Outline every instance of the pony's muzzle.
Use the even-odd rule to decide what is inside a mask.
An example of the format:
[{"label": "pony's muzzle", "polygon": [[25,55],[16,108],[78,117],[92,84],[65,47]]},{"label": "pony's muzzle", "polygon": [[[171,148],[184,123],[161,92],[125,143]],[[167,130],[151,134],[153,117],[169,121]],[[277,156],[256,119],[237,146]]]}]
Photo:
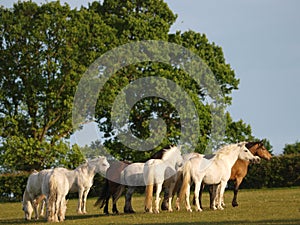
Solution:
[{"label": "pony's muzzle", "polygon": [[256,156],[251,160],[250,161],[255,164],[259,164],[261,162],[261,158],[258,156]]}]

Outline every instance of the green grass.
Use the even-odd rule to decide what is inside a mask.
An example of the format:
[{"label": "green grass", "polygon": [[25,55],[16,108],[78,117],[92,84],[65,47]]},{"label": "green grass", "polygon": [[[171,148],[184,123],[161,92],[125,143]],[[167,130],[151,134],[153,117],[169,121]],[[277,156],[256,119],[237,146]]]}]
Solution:
[{"label": "green grass", "polygon": [[[83,215],[76,215],[76,210],[77,200],[69,200],[65,223],[67,225],[71,224],[75,225],[112,224],[128,225],[137,224],[175,224],[180,225],[191,224],[195,225],[202,224],[217,224],[221,225],[254,224],[262,225],[269,224],[300,224],[300,188],[285,188],[283,189],[242,190],[241,189],[238,197],[239,207],[234,208],[230,205],[233,193],[230,191],[225,192],[225,202],[228,206],[222,211],[213,211],[209,209],[208,193],[204,193],[203,200],[204,212],[187,212],[183,209],[178,212],[176,211],[172,213],[162,212],[159,214],[149,214],[143,212],[143,206],[144,196],[133,195],[133,206],[137,213],[133,214],[129,214],[111,215],[107,216],[97,208],[93,207],[96,198],[89,198],[87,208],[89,214]],[[42,224],[47,222],[42,218],[38,221],[25,221],[23,212],[21,208],[21,203],[0,203],[0,224],[10,225],[33,224]],[[124,196],[118,202],[118,209],[122,212],[124,204]]]}]

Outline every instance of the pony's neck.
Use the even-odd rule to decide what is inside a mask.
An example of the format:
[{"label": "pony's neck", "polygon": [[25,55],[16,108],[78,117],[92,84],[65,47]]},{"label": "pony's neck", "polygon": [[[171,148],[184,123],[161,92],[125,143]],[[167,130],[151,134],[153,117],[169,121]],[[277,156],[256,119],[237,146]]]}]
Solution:
[{"label": "pony's neck", "polygon": [[226,161],[229,166],[232,167],[237,160],[239,156],[239,148],[235,148],[231,150],[231,152],[230,150],[228,154],[225,154],[221,157],[225,159],[223,160]]},{"label": "pony's neck", "polygon": [[170,149],[172,150],[170,150],[167,152],[165,154],[162,159],[165,163],[172,167],[175,167],[178,160],[178,158],[177,160],[178,155],[176,151],[177,151],[176,149],[174,150]]},{"label": "pony's neck", "polygon": [[258,148],[257,149],[257,144],[256,144],[252,146],[249,150],[253,155],[256,155]]}]

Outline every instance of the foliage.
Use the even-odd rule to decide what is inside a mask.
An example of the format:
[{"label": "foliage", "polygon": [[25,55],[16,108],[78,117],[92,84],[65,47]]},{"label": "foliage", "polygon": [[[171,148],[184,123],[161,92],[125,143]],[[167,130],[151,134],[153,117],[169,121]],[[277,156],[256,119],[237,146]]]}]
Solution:
[{"label": "foliage", "polygon": [[297,141],[293,144],[286,144],[283,150],[283,154],[285,155],[292,154],[300,154],[300,142],[298,141]]},{"label": "foliage", "polygon": [[28,172],[21,172],[23,173],[11,174],[1,174],[0,176],[0,180],[1,184],[0,189],[1,196],[0,197],[1,201],[21,201],[23,196],[23,192],[24,192],[29,174]]},{"label": "foliage", "polygon": [[57,144],[53,145],[45,141],[41,142],[33,138],[26,138],[22,137],[12,136],[0,147],[1,156],[1,164],[6,170],[13,171],[30,171],[34,169],[39,170],[56,166],[64,166],[68,168],[73,168],[79,165],[83,160],[83,156],[79,148],[75,144],[70,150],[69,145],[61,140]]},{"label": "foliage", "polygon": [[270,161],[263,160],[260,164],[251,165],[247,175],[242,183],[241,188],[258,188],[283,187],[300,186],[300,157],[299,153],[294,155],[285,155],[277,156],[273,157]]},{"label": "foliage", "polygon": [[[106,51],[113,37],[111,29],[105,24],[98,14],[83,8],[79,11],[70,9],[67,4],[63,6],[58,2],[50,2],[39,6],[34,2],[19,2],[11,9],[0,8],[1,19],[0,28],[0,133],[5,146],[2,151],[6,152],[5,156],[7,161],[8,155],[16,151],[14,145],[18,145],[17,157],[26,156],[35,157],[32,162],[24,160],[24,169],[35,168],[53,162],[53,158],[66,153],[65,147],[61,148],[63,138],[68,138],[73,131],[71,117],[73,98],[77,84],[87,66],[91,63],[102,53]],[[8,163],[11,169],[14,164],[14,160]],[[13,169],[20,169],[19,165]]]},{"label": "foliage", "polygon": [[[0,161],[2,170],[23,170],[40,169],[60,165],[72,168],[84,158],[76,145],[70,149],[66,141],[74,131],[72,125],[72,110],[75,91],[79,81],[86,70],[100,55],[117,46],[134,41],[145,40],[162,40],[181,45],[198,55],[208,66],[213,73],[221,88],[218,98],[222,99],[226,107],[231,103],[231,92],[238,88],[239,81],[230,65],[226,61],[221,47],[209,41],[205,35],[192,31],[170,33],[170,28],[177,17],[163,0],[107,0],[92,2],[87,8],[71,9],[67,4],[61,5],[59,1],[46,3],[39,6],[32,1],[19,2],[11,9],[0,8],[1,19],[0,24],[0,135],[2,143]],[[96,108],[96,121],[105,138],[104,145],[115,158],[136,161],[148,159],[153,152],[171,144],[177,144],[180,137],[181,124],[177,109],[163,98],[155,97],[145,98],[135,104],[131,110],[128,127],[138,139],[147,139],[150,135],[150,121],[155,117],[161,118],[167,125],[166,137],[157,148],[147,152],[134,151],[125,146],[115,137],[116,131],[112,129],[111,118],[111,109],[115,98],[125,86],[142,77],[158,76],[174,81],[189,95],[195,105],[199,118],[200,136],[194,138],[199,141],[195,151],[202,152],[207,148],[213,148],[209,143],[212,125],[210,107],[207,101],[208,96],[205,87],[199,86],[186,72],[179,68],[181,57],[179,53],[174,52],[174,57],[179,59],[172,66],[154,62],[146,62],[128,66],[117,72],[104,86],[99,96]],[[226,138],[220,142],[229,143],[252,138],[250,126],[241,121],[234,122],[227,113]],[[92,156],[97,152],[105,154],[104,149],[97,150],[100,142],[90,148],[85,148],[84,155]],[[150,85],[159,86],[155,81]],[[174,100],[179,96],[173,96]]]}]

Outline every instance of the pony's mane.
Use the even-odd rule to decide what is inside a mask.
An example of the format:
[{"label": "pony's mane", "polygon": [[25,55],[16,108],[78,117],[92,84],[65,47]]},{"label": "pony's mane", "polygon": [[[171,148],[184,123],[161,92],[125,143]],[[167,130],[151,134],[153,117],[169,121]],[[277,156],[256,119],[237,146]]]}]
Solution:
[{"label": "pony's mane", "polygon": [[172,154],[179,149],[178,148],[177,146],[172,146],[168,149],[163,149],[162,158],[163,159],[169,158],[170,156],[170,154]]},{"label": "pony's mane", "polygon": [[222,147],[213,154],[216,154],[217,157],[219,157],[223,155],[228,155],[232,152],[233,148],[234,150],[237,146],[238,145],[242,143],[238,143],[236,144],[232,144],[226,145]]},{"label": "pony's mane", "polygon": [[253,142],[249,142],[246,144],[246,148],[248,148],[249,149],[258,144],[261,144],[263,142],[261,141],[257,141]]},{"label": "pony's mane", "polygon": [[87,159],[86,162],[85,162],[77,167],[76,169],[81,169],[88,168],[88,166],[93,164],[93,163],[98,161],[99,160],[103,160],[107,157],[103,156],[101,156],[91,159]]}]

